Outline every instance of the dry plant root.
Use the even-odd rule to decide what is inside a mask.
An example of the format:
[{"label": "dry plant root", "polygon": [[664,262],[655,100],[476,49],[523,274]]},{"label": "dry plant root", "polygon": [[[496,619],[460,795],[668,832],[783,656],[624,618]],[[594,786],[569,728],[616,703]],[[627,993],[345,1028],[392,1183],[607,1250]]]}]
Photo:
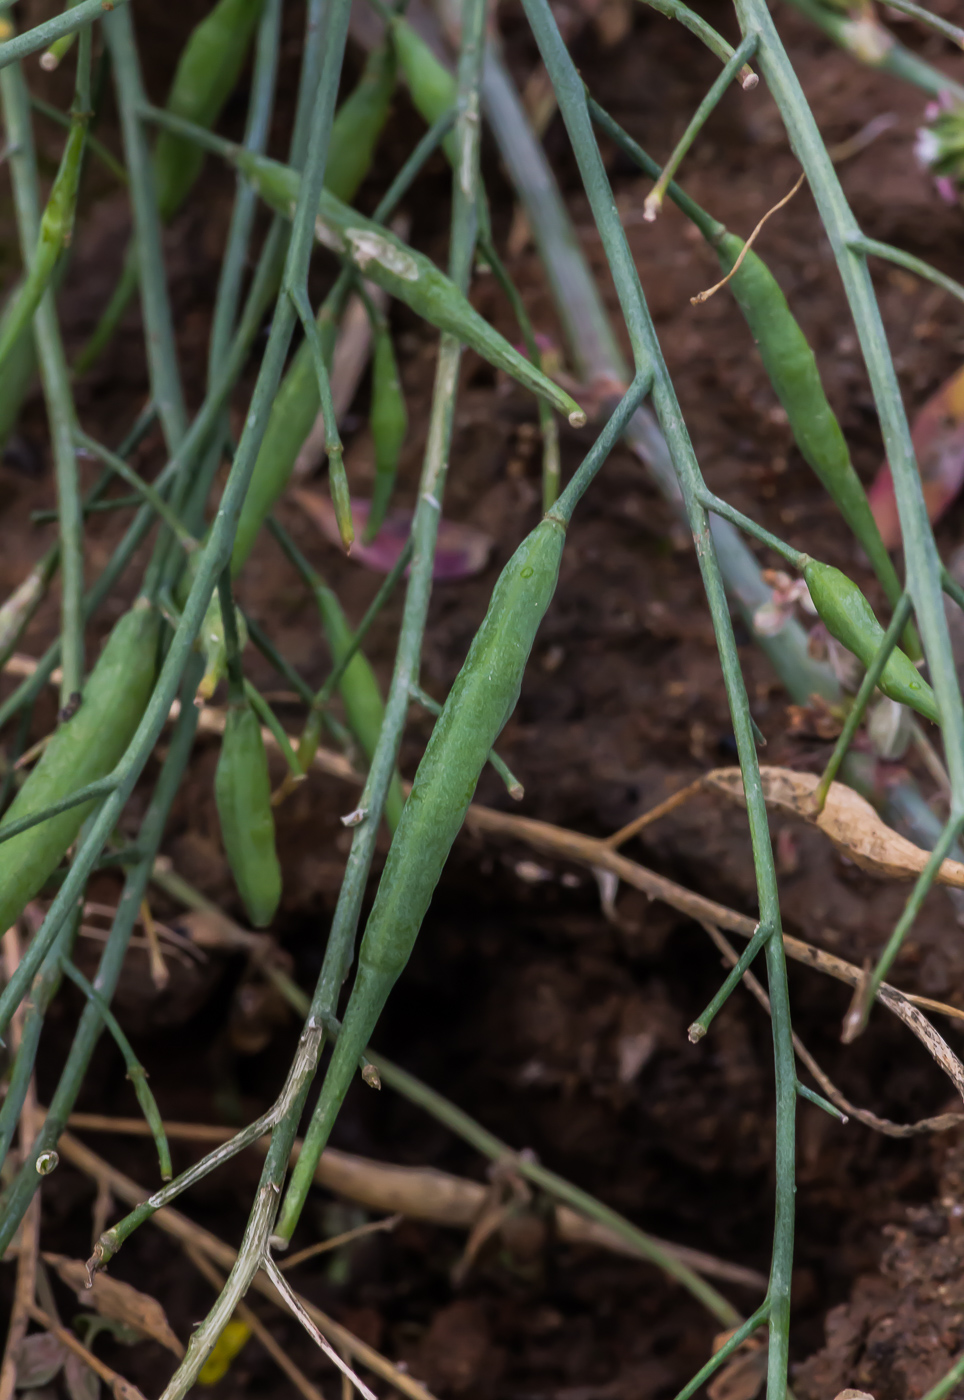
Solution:
[{"label": "dry plant root", "polygon": [[[918,847],[886,825],[868,801],[842,783],[832,783],[822,812],[817,817],[812,814],[811,800],[820,780],[816,775],[775,767],[760,767],[761,779],[768,808],[799,817],[821,830],[839,851],[862,869],[882,879],[910,880],[922,873],[930,853]],[[744,799],[742,776],[738,767],[712,770],[705,776],[704,785],[742,803]],[[936,882],[957,888],[964,888],[964,864],[946,858],[936,877]]]}]

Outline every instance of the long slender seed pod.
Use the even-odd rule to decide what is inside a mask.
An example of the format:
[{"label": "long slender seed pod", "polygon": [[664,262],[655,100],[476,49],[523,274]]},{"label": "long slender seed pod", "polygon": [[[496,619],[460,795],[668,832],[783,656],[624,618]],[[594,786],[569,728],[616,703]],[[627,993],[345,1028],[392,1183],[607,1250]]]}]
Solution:
[{"label": "long slender seed pod", "polygon": [[[155,676],[161,618],[143,598],[117,622],[86,684],[82,704],[74,716],[59,726],[0,824],[1,828],[52,805],[72,792],[109,774],[125,751],[139,723],[151,693]],[[0,850],[0,923],[8,928],[42,887],[76,837],[93,804],[86,803],[67,810],[7,841]]]},{"label": "long slender seed pod", "polygon": [[[568,394],[549,379],[485,321],[445,274],[433,263],[382,226],[348,208],[326,190],[321,193],[314,232],[321,243],[350,260],[364,275],[439,329],[450,333],[567,416],[573,427],[584,426],[587,416]],[[300,182],[298,173],[285,165],[226,144],[222,152],[246,173],[268,205],[289,218],[296,204]]]},{"label": "long slender seed pod", "polygon": [[[902,587],[873,516],[862,484],[853,468],[846,440],[826,396],[815,356],[780,287],[766,263],[751,249],[728,284],[752,333],[771,383],[785,411],[800,451],[836,504],[866,553],[892,605],[900,598]],[[739,236],[726,232],[713,241],[723,270],[728,273],[745,247]]]},{"label": "long slender seed pod", "polygon": [[376,330],[372,372],[370,424],[375,456],[375,477],[371,505],[363,538],[366,543],[373,539],[383,523],[393,490],[400,456],[408,428],[408,417],[390,332],[387,324],[381,323]]},{"label": "long slender seed pod", "polygon": [[289,1239],[300,1205],[291,1209],[324,1144],[365,1047],[394,984],[405,967],[446,860],[472,798],[488,754],[516,704],[530,650],[555,589],[565,536],[561,522],[549,516],[524,540],[505,567],[495,587],[489,608],[434,728],[396,831],[359,952],[357,973],[337,1043],[279,1221],[277,1234]]},{"label": "long slender seed pod", "polygon": [[371,52],[357,85],[341,105],[333,121],[328,158],[325,173],[325,186],[339,199],[349,205],[370,168],[376,145],[387,119],[396,81],[396,62],[393,46],[386,42]]},{"label": "long slender seed pod", "polygon": [[[391,20],[390,27],[399,66],[405,78],[413,104],[427,124],[431,125],[454,105],[457,95],[456,77],[439,60],[425,41],[404,16],[396,15]],[[454,167],[458,161],[458,139],[454,130],[443,140],[443,148]]]},{"label": "long slender seed pod", "polygon": [[252,923],[263,928],[271,922],[281,897],[281,871],[277,856],[268,764],[259,720],[246,698],[229,704],[215,780],[215,795],[224,846],[233,877]]},{"label": "long slender seed pod", "polygon": [[[359,650],[349,662],[338,685],[350,729],[370,762],[375,751],[384,718],[384,703],[378,681],[366,656]],[[353,633],[335,593],[323,583],[313,588],[334,664],[338,664],[353,643]],[[396,771],[392,779],[385,805],[385,819],[393,833],[397,827],[401,816],[404,800],[399,777]],[[299,750],[299,762],[303,758]]]},{"label": "long slender seed pod", "polygon": [[[804,567],[804,577],[819,616],[833,636],[859,658],[866,668],[870,666],[884,638],[884,631],[864,594],[848,576],[832,566],[811,559]],[[935,695],[912,662],[899,648],[895,648],[888,659],[878,684],[880,690],[891,699],[914,709],[934,723],[941,723]]]}]

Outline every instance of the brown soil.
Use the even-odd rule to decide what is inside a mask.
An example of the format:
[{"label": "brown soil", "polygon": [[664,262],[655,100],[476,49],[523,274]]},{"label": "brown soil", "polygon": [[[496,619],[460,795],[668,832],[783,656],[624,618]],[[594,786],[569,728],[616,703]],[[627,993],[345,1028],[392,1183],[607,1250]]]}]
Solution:
[{"label": "brown soil", "polygon": [[[772,1218],[773,1111],[770,1028],[755,1002],[738,992],[698,1047],[684,1033],[721,980],[719,957],[699,926],[626,890],[610,923],[591,875],[514,845],[458,841],[410,966],[379,1029],[378,1045],[484,1123],[657,1234],[766,1271]],[[575,517],[558,590],[501,751],[526,786],[525,813],[600,836],[735,753],[718,662],[694,557],[636,459],[618,449]],[[648,1266],[558,1244],[544,1230],[487,1248],[458,1289],[449,1280],[463,1237],[411,1222],[298,1273],[303,1292],[429,1384],[443,1400],[663,1400],[704,1362],[716,1328],[696,1303]],[[886,1139],[801,1106],[793,1352],[798,1396],[819,1400],[853,1384],[886,1400],[921,1395],[960,1349],[960,1145]],[[724,294],[695,310],[688,297],[715,279],[713,260],[671,206],[653,227],[640,221],[647,183],[607,150],[614,187],[696,450],[710,486],[799,547],[846,568],[875,596],[866,566],[796,451],[738,312]],[[131,953],[116,1003],[167,1119],[248,1122],[273,1098],[291,1054],[298,1027],[231,958],[192,969],[174,962],[168,991],[154,991],[142,953]],[[478,578],[437,586],[424,653],[423,685],[442,697],[461,664],[500,567],[540,509],[533,403],[466,357],[445,513],[495,536],[493,559]],[[897,121],[840,171],[864,230],[958,272],[962,211],[943,206],[911,156],[922,95],[855,65],[782,6],[777,17],[827,143],[842,142],[883,111]],[[575,60],[598,99],[658,158],[666,154],[714,75],[716,61],[666,20],[638,9],[626,37],[607,47],[604,22],[576,23]],[[769,224],[760,244],[812,343],[862,476],[874,473],[882,450],[864,370],[814,204],[804,191]],[[795,1028],[851,1099],[902,1122],[952,1107],[950,1086],[907,1032],[881,1011],[854,1046],[839,1044],[847,991],[812,972],[790,968]],[[788,929],[860,964],[891,930],[907,892],[860,874],[811,829],[775,821]],[[684,184],[707,209],[743,235],[792,184],[798,168],[763,86],[728,96],[686,163]],[[286,890],[276,930],[301,985],[314,983],[350,837],[338,819],[354,805],[352,788],[315,774],[278,814]],[[627,853],[697,890],[752,914],[755,890],[744,817],[717,798],[701,797],[645,833]],[[195,408],[203,385],[211,296],[230,208],[232,180],[210,162],[201,193],[168,232],[168,267],[185,382]],[[902,272],[873,269],[907,404],[913,412],[959,364],[964,346],[958,305]],[[400,1098],[354,1087],[333,1144],[381,1159],[485,1176],[483,1160]],[[17,584],[52,536],[27,518],[54,497],[42,401],[35,393],[0,473],[0,594]],[[81,345],[112,285],[127,232],[126,201],[92,165],[61,309],[69,348]],[[261,541],[243,578],[242,601],[311,684],[321,684],[329,664],[312,604],[270,540]],[[241,914],[218,842],[212,790],[217,743],[205,739],[176,802],[164,848],[186,879]],[[132,310],[114,346],[77,391],[80,418],[114,444],[147,396],[138,314]],[[898,986],[964,1005],[964,948],[946,892],[932,893],[894,974]],[[133,1236],[111,1271],[159,1297],[182,1338],[210,1304],[210,1292],[170,1240],[146,1227]],[[745,634],[739,635],[754,717],[768,739],[767,761],[819,769],[827,742],[790,733],[786,696]],[[436,340],[406,314],[393,312],[412,427],[403,465],[402,502],[413,498],[425,435]],[[65,1166],[44,1186],[43,1247],[78,1258],[88,1254],[93,1185]],[[238,1241],[259,1168],[246,1156],[188,1193],[183,1209],[223,1238]],[[336,553],[292,502],[281,516],[357,621],[378,579]],[[136,11],[152,95],[163,96],[186,23],[147,1]],[[111,1115],[136,1111],[119,1054],[102,1042],[77,1108]],[[443,258],[447,177],[438,159],[410,202],[413,242]],[[606,270],[559,119],[546,142],[594,268]],[[56,1083],[80,1002],[70,989],[54,1004],[38,1067],[42,1100]],[[360,204],[368,209],[421,128],[402,96]],[[253,1342],[216,1389],[222,1396],[282,1394],[280,1373]],[[151,1343],[127,1349],[104,1338],[97,1350],[154,1396],[173,1359]],[[539,331],[559,334],[536,257],[526,250],[511,265]],[[330,1392],[336,1381],[297,1325],[262,1312],[287,1351]],[[146,1185],[156,1179],[149,1147],[103,1135],[90,1143]],[[372,471],[363,395],[346,430],[349,473],[363,495]],[[314,1194],[296,1244],[351,1224],[353,1208]],[[302,15],[289,14],[277,131],[279,150],[290,120]],[[535,60],[519,6],[502,15],[512,69],[524,81]],[[401,608],[396,598],[373,627],[368,652],[386,682]],[[485,165],[500,239],[509,227],[513,201],[489,147]],[[91,523],[88,569],[98,571],[123,526],[113,515]],[[57,628],[53,601],[32,624],[21,648],[37,656]],[[514,339],[508,307],[484,280],[476,304]],[[413,713],[401,760],[412,774],[431,721]],[[4,196],[0,218],[3,265],[17,264],[11,211]],[[939,529],[947,555],[958,542],[964,507],[954,506]],[[134,588],[134,570],[90,637],[108,628]],[[643,1063],[627,1074],[625,1046],[643,1033],[651,1038]],[[565,466],[578,462],[587,436],[563,429]],[[279,683],[252,648],[251,679],[268,691]],[[509,807],[496,777],[484,774],[479,800]],[[148,475],[164,456],[153,435],[136,458]],[[66,106],[67,72],[37,86]],[[98,876],[91,898],[116,900],[114,876]],[[142,784],[124,822],[134,832],[149,787]],[[231,133],[243,123],[244,100],[233,100],[223,125]],[[44,125],[43,155],[54,162],[61,137]],[[54,720],[48,698],[35,716],[38,734]],[[724,7],[707,6],[708,18],[728,29]],[[116,136],[109,102],[100,134]],[[300,709],[278,705],[293,729]]]}]

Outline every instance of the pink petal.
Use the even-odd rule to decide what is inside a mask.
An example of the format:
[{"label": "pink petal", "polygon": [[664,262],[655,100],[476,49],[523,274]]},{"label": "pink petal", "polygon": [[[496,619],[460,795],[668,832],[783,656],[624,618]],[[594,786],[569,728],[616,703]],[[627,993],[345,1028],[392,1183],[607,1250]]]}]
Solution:
[{"label": "pink petal", "polygon": [[[474,527],[443,518],[440,522],[433,574],[434,579],[455,580],[473,576],[485,568],[494,543],[491,537]],[[409,537],[413,512],[397,509],[389,512],[378,534],[369,545],[361,540],[369,512],[369,501],[353,497],[351,503],[356,535],[349,558],[380,574],[388,574],[401,555]],[[325,493],[301,489],[293,491],[293,496],[330,542],[341,549],[341,540],[330,497]]]},{"label": "pink petal", "polygon": [[[925,501],[930,521],[936,522],[955,498],[964,483],[964,369],[956,371],[927,401],[912,421],[912,439],[917,458]],[[884,463],[868,493],[870,504],[885,544],[890,550],[901,545],[901,535],[892,480],[888,463]]]}]

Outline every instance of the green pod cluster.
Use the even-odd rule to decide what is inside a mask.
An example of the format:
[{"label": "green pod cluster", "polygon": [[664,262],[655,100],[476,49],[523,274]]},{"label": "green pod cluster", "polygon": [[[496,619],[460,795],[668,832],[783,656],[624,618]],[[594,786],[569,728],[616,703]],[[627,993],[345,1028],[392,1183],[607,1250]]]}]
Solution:
[{"label": "green pod cluster", "polygon": [[[425,41],[403,16],[395,15],[391,21],[391,30],[399,65],[404,75],[413,104],[426,123],[431,126],[455,105],[457,94],[456,78],[439,60]],[[443,147],[450,162],[456,166],[458,159],[458,142],[455,132],[450,132],[443,141]]]},{"label": "green pod cluster", "polygon": [[370,422],[375,458],[375,477],[371,505],[364,535],[365,543],[374,539],[384,520],[394,487],[399,459],[408,428],[408,416],[390,332],[386,324],[380,324],[376,332],[373,359]]},{"label": "green pod cluster", "polygon": [[[60,725],[6,813],[0,828],[48,807],[111,772],[124,753],[142,717],[154,685],[160,630],[160,615],[144,600],[139,601],[117,621],[85,686],[81,706],[71,718]],[[0,844],[0,921],[5,929],[15,921],[29,900],[36,896],[70,847],[94,804],[86,803],[66,810]]]},{"label": "green pod cluster", "polygon": [[[384,718],[384,704],[376,676],[366,656],[357,650],[343,672],[338,686],[349,727],[370,763],[376,748]],[[333,661],[338,665],[353,643],[352,631],[335,593],[325,585],[315,586],[315,595]],[[391,831],[396,831],[405,801],[397,771],[392,778],[385,804],[385,819]],[[299,759],[305,772],[314,752],[302,754],[299,747]]]},{"label": "green pod cluster", "polygon": [[461,827],[490,750],[515,707],[531,648],[556,586],[565,536],[563,524],[547,516],[516,550],[497,581],[487,613],[445,703],[420,763],[388,856],[359,952],[357,974],[311,1130],[326,1135],[390,992],[406,964],[453,843]]},{"label": "green pod cluster", "polygon": [[[785,411],[800,451],[841,512],[868,557],[891,603],[895,605],[903,590],[874,518],[864,489],[854,469],[844,435],[824,391],[815,356],[780,287],[766,263],[751,249],[728,284],[752,333],[771,384]],[[725,231],[712,240],[724,272],[729,272],[745,247],[742,238]]]},{"label": "green pod cluster", "polygon": [[376,146],[387,119],[396,81],[395,51],[390,43],[384,43],[371,52],[356,86],[342,104],[333,120],[325,171],[325,186],[341,201],[349,205],[370,168]]},{"label": "green pod cluster", "polygon": [[[884,631],[864,594],[848,576],[832,566],[810,559],[805,566],[803,572],[814,606],[829,632],[861,661],[865,667],[869,667],[884,638]],[[878,684],[880,690],[894,701],[909,706],[935,724],[940,722],[936,699],[931,688],[905,653],[896,647],[888,659]]]},{"label": "green pod cluster", "polygon": [[[564,414],[574,428],[584,426],[587,417],[573,399],[498,333],[474,308],[454,284],[432,261],[403,242],[387,229],[344,205],[327,190],[322,190],[315,226],[317,240],[352,263],[365,277],[408,306],[421,318],[453,336]],[[289,219],[296,207],[300,185],[299,173],[282,164],[235,147],[225,152],[249,178],[267,204]]]},{"label": "green pod cluster", "polygon": [[231,872],[252,924],[256,927],[265,927],[271,922],[280,900],[282,884],[276,846],[268,763],[259,721],[249,703],[242,699],[229,705],[215,780],[215,796],[223,842]]}]

